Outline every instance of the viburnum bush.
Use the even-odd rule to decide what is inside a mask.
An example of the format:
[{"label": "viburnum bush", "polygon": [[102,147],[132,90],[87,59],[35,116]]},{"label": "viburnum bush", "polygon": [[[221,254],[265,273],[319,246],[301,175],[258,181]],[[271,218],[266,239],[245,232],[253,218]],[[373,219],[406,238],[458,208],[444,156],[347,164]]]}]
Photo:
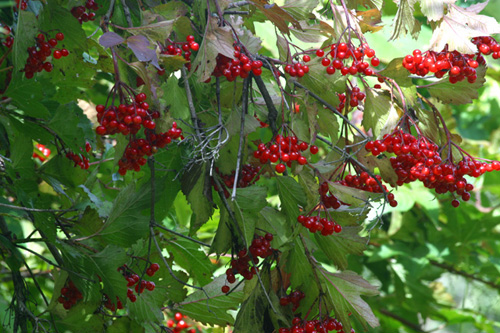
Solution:
[{"label": "viburnum bush", "polygon": [[264,332],[287,333],[436,331],[446,326],[451,331],[495,332],[500,326],[499,309],[488,312],[484,303],[472,305],[457,297],[456,285],[472,284],[471,290],[492,294],[489,289],[499,289],[500,240],[498,236],[500,116],[498,21],[499,5],[467,1],[402,1],[393,2],[344,0],[220,1],[17,0],[0,6],[0,315],[4,331],[27,332]]}]

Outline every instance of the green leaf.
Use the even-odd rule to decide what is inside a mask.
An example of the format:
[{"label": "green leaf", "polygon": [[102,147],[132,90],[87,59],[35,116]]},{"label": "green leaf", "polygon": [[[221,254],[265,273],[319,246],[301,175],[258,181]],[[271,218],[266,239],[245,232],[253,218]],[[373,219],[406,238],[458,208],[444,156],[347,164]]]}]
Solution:
[{"label": "green leaf", "polygon": [[212,280],[212,274],[215,266],[210,261],[204,251],[200,249],[200,245],[184,238],[178,238],[167,242],[167,248],[170,254],[173,255],[175,263],[186,270],[192,278],[204,285],[210,283]]},{"label": "green leaf", "polygon": [[414,16],[414,7],[418,0],[400,0],[399,3],[398,9],[395,17],[393,27],[394,25],[392,36],[391,34],[390,40],[393,40],[403,36],[409,33],[415,39],[417,38],[421,28],[421,24]]},{"label": "green leaf", "polygon": [[371,285],[361,277],[352,271],[345,271],[338,273],[329,273],[321,270],[321,278],[323,279],[327,289],[327,296],[335,312],[336,318],[342,322],[344,331],[350,332],[351,326],[349,315],[351,312],[363,325],[366,329],[366,324],[375,327],[379,325],[378,320],[373,313],[370,307],[360,296],[374,296],[378,294],[377,288]]},{"label": "green leaf", "polygon": [[27,49],[30,47],[35,45],[34,39],[38,33],[38,21],[36,18],[34,13],[29,11],[19,11],[18,16],[17,24],[16,26],[14,43],[12,47],[13,58],[14,68],[14,72],[18,72],[24,68],[28,55]]},{"label": "green leaf", "polygon": [[364,114],[362,124],[365,129],[372,129],[374,138],[380,138],[385,134],[392,132],[392,131],[399,120],[400,116],[390,97],[384,94],[380,94],[376,91],[372,89],[368,89],[366,92],[366,100]]},{"label": "green leaf", "polygon": [[12,98],[12,104],[21,110],[27,115],[32,117],[45,119],[49,117],[50,113],[46,106],[40,102],[44,99],[44,88],[53,85],[49,82],[44,81],[42,82],[38,82],[34,79],[21,79],[21,74],[19,73],[13,75],[13,79],[6,92],[5,91],[5,96]]},{"label": "green leaf", "polygon": [[343,270],[347,269],[348,264],[347,255],[350,254],[362,255],[366,245],[367,239],[359,236],[359,232],[362,230],[362,226],[343,226],[341,233],[325,236],[315,233],[315,239],[320,248],[325,254],[339,269]]},{"label": "green leaf", "polygon": [[288,176],[283,176],[279,177],[276,177],[276,181],[278,190],[279,197],[281,202],[281,209],[286,215],[290,224],[296,224],[296,220],[299,214],[299,209],[298,205],[304,206],[307,204],[305,195],[301,186],[292,178]]},{"label": "green leaf", "polygon": [[187,102],[187,99],[185,90],[179,86],[179,80],[174,76],[168,77],[167,83],[164,87],[164,99],[167,107],[170,111],[171,116],[176,119],[186,120],[190,118],[190,114]]},{"label": "green leaf", "polygon": [[264,331],[264,321],[266,312],[269,305],[261,286],[257,286],[256,288],[253,288],[252,292],[248,298],[242,303],[234,324],[234,330],[238,332],[247,333],[252,333],[258,331]]},{"label": "green leaf", "polygon": [[221,292],[221,287],[227,283],[225,275],[221,275],[209,284],[203,287],[206,294],[202,291],[198,290],[188,296],[178,307],[179,311],[191,318],[204,324],[224,326],[234,324],[234,317],[227,311],[237,309],[243,297],[243,286],[241,285],[235,289],[228,295]]},{"label": "green leaf", "polygon": [[381,0],[347,0],[346,3],[348,7],[348,8],[352,9],[357,10],[359,6],[363,6],[366,8],[375,8],[379,10],[381,10],[383,6],[383,1]]},{"label": "green leaf", "polygon": [[282,7],[284,9],[293,17],[297,20],[306,20],[314,18],[313,10],[318,6],[318,0],[287,0]]},{"label": "green leaf", "polygon": [[241,188],[237,189],[236,201],[230,201],[230,205],[235,215],[236,219],[248,247],[254,239],[255,227],[258,219],[258,214],[267,204],[266,198],[267,192],[267,188],[256,186],[256,185],[245,188]]},{"label": "green leaf", "polygon": [[[193,212],[190,225],[190,235],[194,234],[212,215],[214,210],[213,206],[206,194],[205,194],[207,190],[211,190],[206,183],[206,165],[197,165],[196,169],[184,174],[181,184],[183,193],[185,194]],[[187,181],[183,180],[187,177]]]},{"label": "green leaf", "polygon": [[283,253],[283,256],[285,264],[284,268],[290,275],[291,288],[295,289],[300,289],[301,286],[309,284],[314,281],[314,277],[311,265],[308,260],[306,256],[304,247],[300,240],[296,238],[292,244],[289,250]]},{"label": "green leaf", "polygon": [[339,135],[339,124],[336,117],[333,112],[327,109],[320,107],[318,110],[318,118],[317,120],[321,133],[326,134],[330,138],[331,142],[337,142]]},{"label": "green leaf", "polygon": [[[83,131],[89,133],[92,125],[89,119],[83,114],[83,110],[74,102],[65,105],[61,105],[58,107],[48,125],[63,140],[70,150],[76,154],[81,154],[85,150],[86,138]],[[93,138],[90,138],[93,142]]]},{"label": "green leaf", "polygon": [[256,227],[257,227],[273,234],[274,238],[270,245],[275,249],[279,249],[283,246],[287,244],[291,239],[292,234],[292,230],[287,223],[285,214],[271,207],[264,207],[259,213],[260,217],[257,223]]},{"label": "green leaf", "polygon": [[477,76],[477,80],[472,84],[465,80],[453,84],[449,82],[448,78],[444,78],[427,88],[430,94],[445,104],[468,104],[479,97],[478,92],[487,80],[485,78],[486,66],[481,65],[476,70]]}]

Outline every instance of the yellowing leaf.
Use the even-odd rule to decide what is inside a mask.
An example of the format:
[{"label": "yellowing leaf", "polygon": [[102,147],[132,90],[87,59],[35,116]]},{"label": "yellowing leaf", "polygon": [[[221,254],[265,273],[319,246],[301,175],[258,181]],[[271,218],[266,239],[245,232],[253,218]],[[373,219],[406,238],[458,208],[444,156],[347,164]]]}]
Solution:
[{"label": "yellowing leaf", "polygon": [[382,22],[381,17],[381,12],[377,9],[371,9],[369,10],[363,11],[359,11],[358,10],[357,15],[360,19],[360,20],[359,24],[363,33],[368,32],[366,31],[374,32],[378,31],[382,29],[382,26],[380,26],[376,25]]},{"label": "yellowing leaf", "polygon": [[445,12],[445,8],[449,5],[454,4],[457,0],[421,0],[420,3],[422,13],[427,17],[428,21],[439,21],[443,17]]},{"label": "yellowing leaf", "polygon": [[450,6],[449,11],[442,19],[434,31],[431,40],[431,49],[437,51],[441,51],[447,44],[450,51],[456,50],[462,53],[477,53],[477,47],[470,41],[473,37],[494,35],[492,34],[500,33],[500,25],[495,18],[478,14],[482,9],[484,4],[479,4],[464,8],[453,5]]}]

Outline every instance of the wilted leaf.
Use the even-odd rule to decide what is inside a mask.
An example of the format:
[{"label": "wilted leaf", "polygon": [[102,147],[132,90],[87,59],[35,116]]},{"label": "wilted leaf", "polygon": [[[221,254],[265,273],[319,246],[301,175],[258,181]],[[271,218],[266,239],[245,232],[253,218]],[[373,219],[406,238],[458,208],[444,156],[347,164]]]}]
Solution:
[{"label": "wilted leaf", "polygon": [[450,51],[456,50],[460,52],[469,54],[477,52],[477,47],[470,41],[472,37],[485,36],[489,36],[500,32],[500,25],[495,18],[478,14],[484,7],[485,3],[471,6],[467,8],[463,8],[455,5],[451,5],[448,12],[439,23],[433,33],[431,40],[431,49],[437,51],[441,51],[447,44]]},{"label": "wilted leaf", "polygon": [[398,8],[394,22],[394,27],[392,35],[390,40],[393,40],[410,33],[412,37],[416,39],[421,28],[421,24],[414,16],[414,6],[418,0],[400,0]]},{"label": "wilted leaf", "polygon": [[252,0],[252,2],[257,8],[261,12],[272,22],[273,22],[280,31],[285,34],[289,34],[288,22],[292,24],[296,29],[301,29],[300,23],[286,11],[275,3],[269,4],[269,0]]},{"label": "wilted leaf", "polygon": [[120,44],[125,41],[121,36],[113,32],[105,32],[99,39],[99,43],[103,46],[107,48],[109,48]]}]

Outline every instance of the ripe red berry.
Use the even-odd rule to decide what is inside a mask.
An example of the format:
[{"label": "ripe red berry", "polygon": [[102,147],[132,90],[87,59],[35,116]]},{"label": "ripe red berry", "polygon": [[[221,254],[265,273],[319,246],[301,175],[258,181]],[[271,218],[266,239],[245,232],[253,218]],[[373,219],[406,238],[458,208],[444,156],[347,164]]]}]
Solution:
[{"label": "ripe red berry", "polygon": [[324,55],[324,51],[322,49],[318,49],[316,52],[316,55],[319,57],[323,57]]},{"label": "ripe red berry", "polygon": [[317,146],[313,145],[311,147],[310,145],[310,150],[311,154],[317,154],[319,150]]},{"label": "ripe red berry", "polygon": [[64,58],[65,57],[69,55],[69,51],[66,49],[61,49],[61,54]]},{"label": "ripe red berry", "polygon": [[57,50],[56,49],[53,53],[53,57],[56,59],[60,59],[62,56],[62,55],[61,51]]},{"label": "ripe red berry", "polygon": [[284,164],[280,163],[281,164],[277,164],[275,168],[276,172],[280,173],[280,174],[284,172],[286,170],[286,166]]},{"label": "ripe red berry", "polygon": [[311,59],[309,55],[304,55],[303,58],[304,63],[305,62],[309,62]]},{"label": "ripe red berry", "polygon": [[230,287],[226,285],[224,285],[223,287],[222,285],[221,291],[224,293],[228,293],[230,289]]},{"label": "ripe red berry", "polygon": [[64,34],[60,32],[58,33],[57,33],[55,37],[56,37],[57,40],[60,41],[64,40]]},{"label": "ripe red berry", "polygon": [[191,42],[189,45],[190,49],[194,51],[198,51],[199,49],[199,44],[195,42]]}]

